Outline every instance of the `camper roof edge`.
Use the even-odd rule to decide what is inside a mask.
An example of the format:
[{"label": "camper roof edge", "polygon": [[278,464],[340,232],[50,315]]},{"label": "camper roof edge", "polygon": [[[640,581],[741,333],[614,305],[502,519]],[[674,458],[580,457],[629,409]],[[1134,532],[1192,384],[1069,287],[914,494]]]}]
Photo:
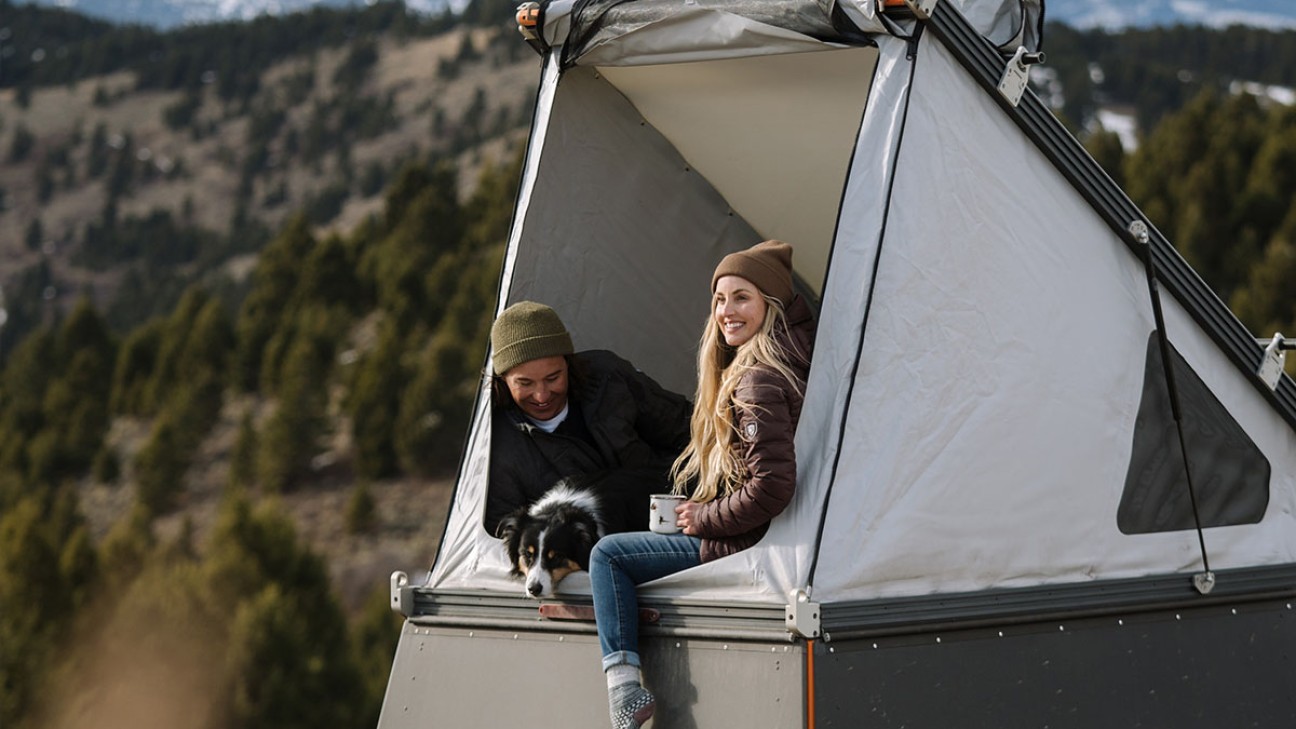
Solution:
[{"label": "camper roof edge", "polygon": [[[1219,570],[1217,588],[1208,595],[1199,594],[1186,574],[1162,574],[1124,579],[1015,588],[993,588],[962,593],[895,597],[814,605],[820,616],[820,635],[825,642],[905,634],[924,633],[1110,617],[1117,619],[1157,612],[1215,607],[1230,611],[1258,601],[1285,600],[1288,611],[1296,600],[1296,564]],[[540,617],[539,602],[522,595],[506,595],[485,591],[410,588],[415,604],[410,622],[420,627],[447,627],[547,633],[593,634],[594,622],[587,620],[553,620]],[[642,605],[661,613],[656,623],[644,626],[644,634],[758,642],[788,642],[805,638],[786,628],[786,606],[673,599],[645,599]],[[588,605],[588,598],[573,596],[565,604]]]},{"label": "camper roof edge", "polygon": [[[541,616],[540,605],[557,604],[579,608],[591,605],[588,597],[575,595],[555,600],[540,602],[519,592],[515,595],[481,590],[450,590],[413,587],[411,623],[421,626],[447,626],[535,632],[572,633],[594,633],[596,628],[592,620],[570,619],[549,619]],[[662,634],[684,637],[700,637],[759,642],[786,642],[796,639],[785,626],[785,606],[777,604],[759,604],[644,597],[640,607],[652,609],[658,616],[653,624],[644,624],[645,635]]]}]

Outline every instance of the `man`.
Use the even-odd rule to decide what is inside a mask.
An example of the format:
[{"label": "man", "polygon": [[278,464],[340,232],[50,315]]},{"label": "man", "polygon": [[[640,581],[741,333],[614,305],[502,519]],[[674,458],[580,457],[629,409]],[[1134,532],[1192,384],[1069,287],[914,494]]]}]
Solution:
[{"label": "man", "polygon": [[[599,479],[624,478],[644,485],[644,492],[670,491],[669,468],[688,440],[691,405],[687,399],[664,388],[616,354],[601,349],[575,353],[570,335],[554,309],[534,302],[520,302],[507,308],[492,325],[492,445],[489,486],[484,527],[494,536],[500,521],[515,509],[533,503],[561,478],[597,475]],[[647,499],[640,508],[646,524]]]}]

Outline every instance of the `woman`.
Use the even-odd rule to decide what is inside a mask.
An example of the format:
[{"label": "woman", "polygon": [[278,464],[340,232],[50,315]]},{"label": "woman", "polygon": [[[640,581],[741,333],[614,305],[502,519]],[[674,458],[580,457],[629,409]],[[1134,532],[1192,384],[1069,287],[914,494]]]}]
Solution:
[{"label": "woman", "polygon": [[671,469],[676,492],[691,496],[676,509],[680,534],[641,532],[610,535],[596,544],[589,567],[604,670],[608,680],[610,713],[614,729],[638,728],[654,715],[655,698],[641,685],[636,585],[746,549],[756,543],[792,498],[797,474],[793,438],[800,413],[813,344],[814,324],[808,305],[793,293],[790,246],[780,241],[767,241],[722,259],[712,278],[712,305],[699,346],[697,394],[690,425],[690,442]]}]

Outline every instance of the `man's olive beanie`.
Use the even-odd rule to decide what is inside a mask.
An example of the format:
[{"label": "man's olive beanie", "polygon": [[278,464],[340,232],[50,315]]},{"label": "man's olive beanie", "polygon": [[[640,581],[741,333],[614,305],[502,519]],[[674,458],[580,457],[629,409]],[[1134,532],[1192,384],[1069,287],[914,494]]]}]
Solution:
[{"label": "man's olive beanie", "polygon": [[711,291],[715,292],[719,279],[726,275],[737,275],[756,285],[762,293],[779,300],[786,308],[791,302],[794,294],[792,279],[792,247],[787,243],[776,240],[768,240],[742,251],[733,253],[723,258],[712,276]]},{"label": "man's olive beanie", "polygon": [[558,315],[550,306],[524,300],[512,305],[503,311],[491,327],[492,361],[493,370],[496,375],[503,375],[516,366],[535,359],[574,354],[574,349],[571,337]]}]

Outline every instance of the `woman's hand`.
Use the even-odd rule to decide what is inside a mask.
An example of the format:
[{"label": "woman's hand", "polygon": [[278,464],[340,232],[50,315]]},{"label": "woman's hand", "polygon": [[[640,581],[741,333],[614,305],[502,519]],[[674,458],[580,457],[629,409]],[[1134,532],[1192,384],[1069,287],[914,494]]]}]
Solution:
[{"label": "woman's hand", "polygon": [[695,531],[696,513],[701,505],[696,502],[690,500],[686,500],[674,508],[677,515],[677,524],[686,535],[696,536]]}]

